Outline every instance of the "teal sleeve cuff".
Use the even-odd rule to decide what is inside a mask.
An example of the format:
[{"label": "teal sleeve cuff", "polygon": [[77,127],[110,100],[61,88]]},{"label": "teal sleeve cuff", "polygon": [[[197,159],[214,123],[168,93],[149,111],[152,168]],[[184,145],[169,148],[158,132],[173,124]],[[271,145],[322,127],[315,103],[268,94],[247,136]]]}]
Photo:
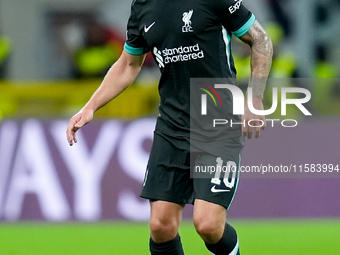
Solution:
[{"label": "teal sleeve cuff", "polygon": [[234,32],[231,33],[237,37],[239,37],[245,34],[251,27],[254,23],[256,19],[254,15],[253,13],[252,15],[249,19],[241,28]]},{"label": "teal sleeve cuff", "polygon": [[130,46],[126,43],[125,42],[124,49],[125,51],[132,55],[142,55],[144,53],[143,48],[135,48],[131,46]]}]

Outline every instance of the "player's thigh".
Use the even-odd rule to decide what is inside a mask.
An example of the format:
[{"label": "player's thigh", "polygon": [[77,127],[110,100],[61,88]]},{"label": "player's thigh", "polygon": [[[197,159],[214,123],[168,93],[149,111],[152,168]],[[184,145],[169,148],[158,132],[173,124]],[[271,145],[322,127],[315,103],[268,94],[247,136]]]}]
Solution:
[{"label": "player's thigh", "polygon": [[195,226],[199,226],[202,223],[209,225],[203,227],[208,227],[210,224],[213,228],[216,224],[222,224],[223,226],[226,220],[226,214],[227,216],[226,210],[223,206],[213,203],[204,200],[196,199],[194,203],[193,218],[193,219]]},{"label": "player's thigh", "polygon": [[184,208],[184,204],[180,204],[164,201],[156,200],[158,201],[150,201],[151,208],[151,212],[150,219],[157,219],[165,223],[170,221],[179,224],[181,220],[182,214]]},{"label": "player's thigh", "polygon": [[222,206],[217,204],[202,200],[196,198],[194,205],[193,219],[194,225],[196,230],[203,239],[205,241],[209,243],[214,243],[221,239],[224,231],[226,219],[226,209]]},{"label": "player's thigh", "polygon": [[184,204],[178,204],[170,202],[158,200],[156,201],[150,201],[151,208],[150,223],[149,221],[151,232],[151,237],[156,241],[165,241],[173,239],[177,235],[179,226],[181,221],[183,209],[184,209]]}]

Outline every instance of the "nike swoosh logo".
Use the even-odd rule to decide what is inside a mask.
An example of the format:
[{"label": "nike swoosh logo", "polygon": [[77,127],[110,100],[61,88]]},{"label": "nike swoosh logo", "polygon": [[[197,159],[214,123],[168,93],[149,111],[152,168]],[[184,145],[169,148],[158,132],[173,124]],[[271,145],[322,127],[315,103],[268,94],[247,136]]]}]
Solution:
[{"label": "nike swoosh logo", "polygon": [[230,190],[218,189],[216,189],[216,185],[215,185],[211,188],[211,192],[215,193],[224,192],[230,192]]},{"label": "nike swoosh logo", "polygon": [[147,28],[145,24],[144,28],[145,33],[147,33],[155,23],[154,21],[152,24],[150,24]]}]

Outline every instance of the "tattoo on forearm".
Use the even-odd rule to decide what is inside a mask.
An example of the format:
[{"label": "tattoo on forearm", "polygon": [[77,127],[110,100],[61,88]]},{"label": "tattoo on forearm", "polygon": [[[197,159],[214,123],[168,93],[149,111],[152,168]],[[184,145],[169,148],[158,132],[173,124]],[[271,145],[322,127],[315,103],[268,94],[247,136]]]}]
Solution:
[{"label": "tattoo on forearm", "polygon": [[266,87],[267,78],[251,78],[249,82],[249,87],[253,88],[252,89],[252,93],[253,97],[263,97],[264,92]]},{"label": "tattoo on forearm", "polygon": [[254,48],[255,51],[264,56],[269,57],[271,58],[272,54],[272,46],[269,38],[266,34],[266,33],[257,21],[256,21],[246,34],[248,34],[252,39],[252,44]]},{"label": "tattoo on forearm", "polygon": [[261,26],[256,20],[254,24],[246,34],[241,37],[241,40],[250,45],[252,49],[251,63],[252,75],[249,86],[253,88],[253,96],[262,97],[265,89],[267,78],[269,74],[271,66],[273,50],[271,40]]}]

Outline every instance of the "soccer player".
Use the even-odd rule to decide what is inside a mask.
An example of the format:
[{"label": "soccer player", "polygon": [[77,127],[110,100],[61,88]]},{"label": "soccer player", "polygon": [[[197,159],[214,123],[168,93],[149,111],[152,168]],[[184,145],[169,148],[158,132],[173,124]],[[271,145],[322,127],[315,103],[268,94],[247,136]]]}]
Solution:
[{"label": "soccer player", "polygon": [[[160,68],[161,76],[159,84],[160,104],[153,144],[147,168],[141,196],[150,200],[151,212],[149,224],[150,228],[150,251],[152,255],[162,254],[173,255],[184,254],[178,230],[184,205],[190,203],[194,204],[193,220],[196,230],[205,243],[208,250],[214,254],[240,254],[238,237],[234,228],[226,222],[228,208],[234,197],[239,179],[220,175],[207,178],[190,178],[190,166],[223,165],[239,167],[240,161],[240,154],[244,144],[243,137],[251,138],[254,131],[248,124],[248,120],[257,119],[265,122],[265,118],[251,113],[246,104],[242,120],[246,124],[231,128],[225,128],[223,132],[215,135],[200,129],[192,130],[190,123],[190,78],[236,78],[236,72],[231,53],[230,41],[233,34],[251,47],[251,76],[249,84],[253,91],[252,96],[254,109],[263,110],[262,99],[271,64],[272,52],[272,42],[253,14],[242,4],[242,0],[133,0],[130,17],[128,22],[127,39],[122,55],[107,73],[100,86],[85,106],[75,115],[70,120],[67,132],[67,138],[70,145],[77,142],[76,131],[84,125],[92,120],[94,112],[117,96],[133,82],[140,71],[146,53],[150,51]],[[232,116],[232,109],[226,109],[226,114],[230,120],[242,122],[239,116]],[[229,93],[225,93],[220,97],[232,108],[232,99]],[[259,137],[264,126],[255,128],[255,138]],[[196,135],[194,140],[189,137],[191,133]],[[251,124],[258,127],[260,122]],[[195,156],[190,159],[190,151]]]}]

